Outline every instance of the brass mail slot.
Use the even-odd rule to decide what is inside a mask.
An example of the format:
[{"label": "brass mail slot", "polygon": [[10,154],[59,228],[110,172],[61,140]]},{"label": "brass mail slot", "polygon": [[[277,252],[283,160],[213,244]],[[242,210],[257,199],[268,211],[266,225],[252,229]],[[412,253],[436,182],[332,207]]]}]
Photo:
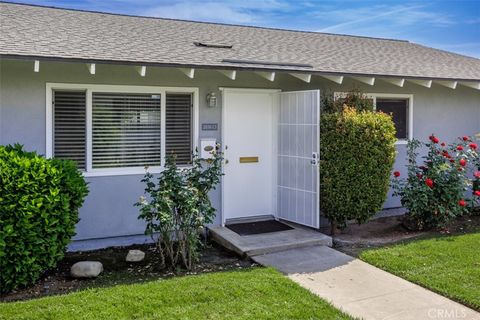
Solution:
[{"label": "brass mail slot", "polygon": [[255,163],[259,162],[259,157],[257,156],[253,157],[240,157],[239,159],[241,164],[242,163]]}]

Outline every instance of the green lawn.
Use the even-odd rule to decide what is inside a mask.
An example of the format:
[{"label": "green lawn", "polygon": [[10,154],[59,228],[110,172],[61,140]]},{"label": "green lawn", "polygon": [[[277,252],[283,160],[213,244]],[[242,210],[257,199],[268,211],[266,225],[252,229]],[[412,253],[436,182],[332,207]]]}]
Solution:
[{"label": "green lawn", "polygon": [[61,296],[54,296],[22,302],[0,303],[0,319],[145,319],[351,319],[344,314],[274,270],[269,268],[253,268],[242,271],[232,271],[180,277],[166,280],[159,280],[141,284],[121,285],[108,288],[96,288]]},{"label": "green lawn", "polygon": [[373,265],[423,286],[480,311],[480,233],[463,235],[453,236],[447,236],[430,239],[414,241],[403,244],[378,249],[366,250],[359,255],[361,259]]}]

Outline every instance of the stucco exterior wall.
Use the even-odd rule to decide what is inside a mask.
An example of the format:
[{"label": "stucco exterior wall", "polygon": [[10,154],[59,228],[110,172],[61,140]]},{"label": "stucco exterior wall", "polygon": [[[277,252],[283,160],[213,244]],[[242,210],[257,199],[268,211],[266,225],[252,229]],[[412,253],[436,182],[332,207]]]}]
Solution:
[{"label": "stucco exterior wall", "polygon": [[[400,88],[377,79],[375,86],[365,85],[347,78],[341,86],[322,78],[314,76],[309,84],[285,74],[278,74],[273,83],[250,72],[237,72],[237,80],[233,81],[216,71],[210,70],[196,70],[194,79],[189,79],[177,69],[167,68],[147,68],[147,77],[140,77],[133,66],[97,65],[95,75],[89,74],[85,64],[77,63],[41,62],[39,73],[33,73],[33,61],[17,60],[2,60],[0,64],[0,144],[19,143],[23,144],[27,150],[35,150],[41,154],[45,154],[46,126],[46,82],[122,85],[135,85],[187,87],[199,87],[199,115],[200,123],[219,123],[219,131],[199,131],[199,138],[215,138],[220,142],[221,132],[221,99],[218,99],[218,108],[208,108],[206,104],[206,94],[213,91],[220,97],[219,87],[278,88],[285,91],[315,89],[320,89],[322,94],[337,91],[348,91],[355,87],[365,92],[380,93],[396,93],[413,94],[413,137],[424,139],[434,132],[446,141],[450,141],[459,135],[480,133],[480,91],[460,86],[454,90],[434,84],[430,89],[406,82],[404,87]],[[132,206],[143,192],[143,186],[140,182],[142,175],[88,177],[90,192],[80,213],[81,220],[78,225],[76,240],[136,235],[143,234],[144,224],[137,219],[139,209]],[[405,145],[397,145],[398,155],[395,167],[404,173]],[[216,223],[220,222],[220,187],[211,194],[212,200],[218,211]],[[384,207],[399,207],[399,200],[389,197]]]}]

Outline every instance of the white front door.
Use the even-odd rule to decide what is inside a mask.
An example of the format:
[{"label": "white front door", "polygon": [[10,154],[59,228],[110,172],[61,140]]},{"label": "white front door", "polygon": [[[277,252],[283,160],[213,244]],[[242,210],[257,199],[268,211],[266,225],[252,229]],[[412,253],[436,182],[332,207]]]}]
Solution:
[{"label": "white front door", "polygon": [[275,90],[249,89],[224,89],[222,97],[222,136],[226,162],[223,169],[224,175],[222,181],[222,224],[228,223],[228,220],[268,215],[315,228],[319,228],[319,171],[318,167],[320,98],[319,90],[291,92],[279,92]]},{"label": "white front door", "polygon": [[222,182],[222,210],[223,216],[222,223],[232,219],[266,215],[275,215],[274,186],[273,182],[274,174],[273,115],[274,105],[276,98],[274,94],[276,90],[248,89],[224,89],[222,95],[222,132],[226,163],[224,167],[224,176]]}]

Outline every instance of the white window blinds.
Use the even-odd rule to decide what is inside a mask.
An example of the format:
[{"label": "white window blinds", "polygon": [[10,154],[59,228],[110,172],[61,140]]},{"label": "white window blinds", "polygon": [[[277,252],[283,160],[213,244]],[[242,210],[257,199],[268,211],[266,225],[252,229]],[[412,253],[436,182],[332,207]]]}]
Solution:
[{"label": "white window blinds", "polygon": [[161,160],[161,102],[160,95],[154,94],[110,93],[101,93],[93,92],[92,97],[92,168],[109,168],[155,166],[160,166]]},{"label": "white window blinds", "polygon": [[178,165],[186,165],[191,163],[192,157],[192,94],[174,93],[166,93],[166,155],[169,156],[173,154],[176,156],[176,161]]},{"label": "white window blinds", "polygon": [[53,140],[53,153],[56,158],[72,160],[76,162],[79,169],[85,170],[86,156],[86,91],[53,91],[53,109],[54,121]]}]

